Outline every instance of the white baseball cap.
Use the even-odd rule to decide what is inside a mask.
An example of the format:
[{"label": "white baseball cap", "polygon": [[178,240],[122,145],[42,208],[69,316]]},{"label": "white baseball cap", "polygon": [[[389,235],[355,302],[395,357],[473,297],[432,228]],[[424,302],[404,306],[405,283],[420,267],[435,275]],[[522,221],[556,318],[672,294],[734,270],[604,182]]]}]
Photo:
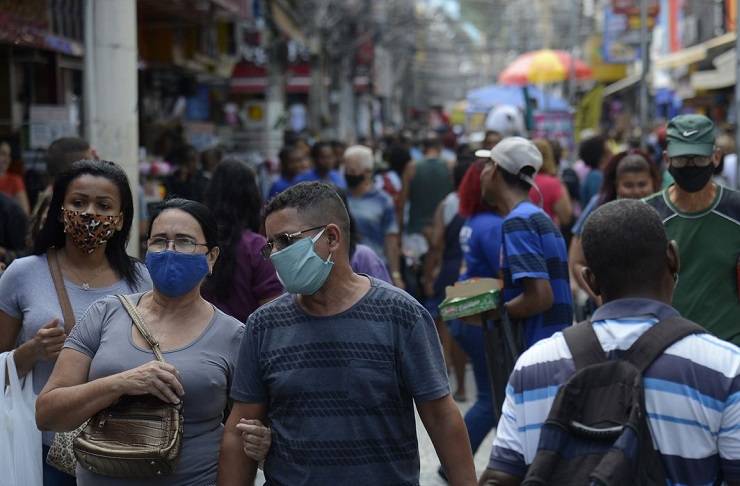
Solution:
[{"label": "white baseball cap", "polygon": [[477,150],[474,156],[482,158],[489,158],[494,161],[497,165],[511,174],[518,175],[524,167],[532,167],[535,171],[535,173],[539,171],[543,163],[542,155],[534,143],[529,140],[522,137],[508,137],[500,141],[496,146],[489,150]]}]

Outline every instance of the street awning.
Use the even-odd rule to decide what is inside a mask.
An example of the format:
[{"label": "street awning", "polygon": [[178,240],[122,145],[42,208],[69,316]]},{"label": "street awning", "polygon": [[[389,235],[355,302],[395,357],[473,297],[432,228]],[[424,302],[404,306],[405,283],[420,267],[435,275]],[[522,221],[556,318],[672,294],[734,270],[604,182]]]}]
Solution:
[{"label": "street awning", "polygon": [[641,79],[641,73],[637,73],[626,77],[616,82],[609,85],[604,89],[603,96],[606,97],[617,93],[623,90],[631,87],[639,83]]},{"label": "street awning", "polygon": [[654,65],[658,69],[676,68],[704,60],[707,56],[709,50],[729,44],[735,41],[736,35],[733,31],[719,36],[696,45],[656,58]]},{"label": "street awning", "polygon": [[731,49],[715,58],[713,62],[716,68],[713,70],[699,71],[692,73],[690,82],[693,89],[698,90],[709,90],[727,88],[735,85],[736,79],[736,53],[735,49]]},{"label": "street awning", "polygon": [[289,38],[306,45],[306,41],[305,37],[300,27],[299,21],[295,16],[289,3],[284,0],[275,0],[269,3],[273,20],[281,32]]}]

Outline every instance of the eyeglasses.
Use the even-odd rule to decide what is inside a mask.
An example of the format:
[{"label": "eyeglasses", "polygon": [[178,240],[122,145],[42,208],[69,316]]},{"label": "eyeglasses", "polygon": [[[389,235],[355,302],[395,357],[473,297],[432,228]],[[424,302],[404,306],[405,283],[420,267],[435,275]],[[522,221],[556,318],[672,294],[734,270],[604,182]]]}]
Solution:
[{"label": "eyeglasses", "polygon": [[262,256],[266,259],[268,259],[274,250],[279,251],[284,249],[301,239],[301,236],[305,233],[325,228],[327,225],[318,226],[292,233],[286,233],[277,235],[272,239],[267,240],[267,242],[261,250]]},{"label": "eyeglasses", "polygon": [[185,237],[178,237],[174,239],[169,239],[162,237],[156,237],[148,239],[147,246],[148,251],[155,253],[166,251],[168,248],[170,243],[172,243],[174,251],[180,253],[194,253],[198,246],[206,246],[208,245],[198,243],[191,238]]},{"label": "eyeglasses", "polygon": [[712,158],[707,156],[695,155],[690,155],[686,156],[679,156],[670,158],[670,164],[674,167],[678,168],[682,168],[688,166],[702,167],[706,167],[711,164]]}]

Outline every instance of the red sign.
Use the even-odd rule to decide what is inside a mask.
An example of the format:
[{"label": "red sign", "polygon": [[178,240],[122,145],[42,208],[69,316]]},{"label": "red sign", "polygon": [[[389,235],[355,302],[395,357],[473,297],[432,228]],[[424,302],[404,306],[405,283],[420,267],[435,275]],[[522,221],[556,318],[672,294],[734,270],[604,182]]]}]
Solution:
[{"label": "red sign", "polygon": [[[640,8],[641,0],[611,0],[613,13],[633,16],[636,15],[640,15]],[[660,11],[660,0],[647,0],[648,4],[648,16],[657,16]]]},{"label": "red sign", "polygon": [[727,32],[735,32],[736,28],[737,4],[735,0],[726,0],[726,28]]}]

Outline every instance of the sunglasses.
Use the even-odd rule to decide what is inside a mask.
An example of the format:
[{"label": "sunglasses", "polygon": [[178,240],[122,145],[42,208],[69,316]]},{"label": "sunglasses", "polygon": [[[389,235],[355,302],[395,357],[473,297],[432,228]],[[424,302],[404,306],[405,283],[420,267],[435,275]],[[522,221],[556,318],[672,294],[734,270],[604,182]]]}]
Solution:
[{"label": "sunglasses", "polygon": [[321,225],[292,233],[285,233],[277,235],[273,239],[268,239],[266,244],[262,248],[260,252],[263,257],[268,260],[273,251],[280,251],[286,248],[302,238],[303,234],[325,228],[328,225]]}]

